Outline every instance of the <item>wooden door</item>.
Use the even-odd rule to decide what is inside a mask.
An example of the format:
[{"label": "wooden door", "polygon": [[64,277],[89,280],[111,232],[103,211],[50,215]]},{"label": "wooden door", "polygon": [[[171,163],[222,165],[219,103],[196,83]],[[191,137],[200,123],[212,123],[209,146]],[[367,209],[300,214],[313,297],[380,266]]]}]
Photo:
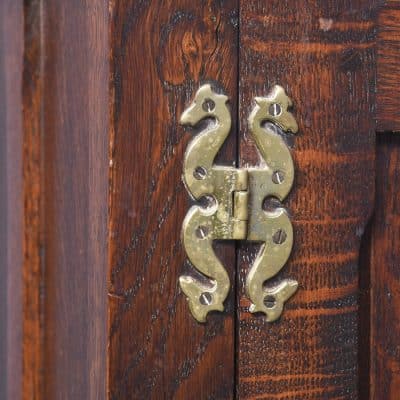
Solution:
[{"label": "wooden door", "polygon": [[[4,0],[1,5],[0,85],[2,92],[0,147],[1,151],[0,330],[0,399],[202,399],[332,399],[397,400],[400,390],[399,319],[399,226],[398,185],[400,166],[400,95],[400,1],[220,0],[216,1],[158,0],[63,1],[59,0]],[[289,259],[275,279],[295,279],[300,286],[277,321],[270,323],[262,314],[252,314],[244,283],[261,245],[244,240],[216,240],[213,248],[228,273],[230,284],[223,311],[210,313],[205,323],[197,322],[177,281],[183,273],[199,278],[182,245],[181,230],[186,213],[193,204],[182,180],[184,154],[189,142],[202,128],[186,129],[178,122],[182,113],[205,82],[228,97],[232,128],[214,164],[245,169],[263,164],[247,121],[257,97],[266,96],[274,85],[281,85],[292,100],[299,131],[294,136],[280,132],[294,159],[295,181],[288,197],[280,204],[272,202],[267,207],[285,207],[294,227],[294,245]]]}]

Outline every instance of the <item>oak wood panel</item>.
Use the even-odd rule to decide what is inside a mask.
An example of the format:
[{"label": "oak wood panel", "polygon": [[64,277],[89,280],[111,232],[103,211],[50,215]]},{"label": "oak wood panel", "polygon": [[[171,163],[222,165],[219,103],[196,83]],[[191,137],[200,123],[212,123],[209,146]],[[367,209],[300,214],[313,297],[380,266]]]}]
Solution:
[{"label": "oak wood panel", "polygon": [[[197,323],[190,313],[185,297],[178,288],[178,277],[185,273],[195,273],[186,259],[180,239],[182,221],[189,207],[189,196],[183,186],[181,177],[184,151],[192,135],[178,125],[179,116],[192,99],[200,84],[206,81],[217,81],[232,99],[231,108],[236,116],[237,54],[237,0],[195,2],[186,0],[162,1],[136,1],[116,0],[111,2],[111,80],[112,100],[111,115],[112,131],[110,155],[111,176],[110,193],[109,338],[108,393],[110,399],[232,399],[234,386],[234,296],[232,291],[226,302],[226,312],[209,315],[206,325]],[[216,246],[217,253],[228,270],[234,283],[235,252],[233,243],[221,243]],[[218,161],[231,165],[236,156],[235,138],[232,134]]]},{"label": "oak wood panel", "polygon": [[377,119],[377,131],[400,131],[400,97],[399,93],[400,79],[400,0],[388,0],[380,11],[378,29],[379,34],[378,37],[377,82],[377,96],[376,103],[377,109],[376,113]]},{"label": "oak wood panel", "polygon": [[378,136],[377,150],[376,208],[372,227],[371,252],[371,289],[370,293],[371,313],[371,400],[394,400],[398,398],[400,391],[400,352],[399,347],[400,325],[400,245],[400,208],[399,204],[400,166],[400,138],[389,133]]},{"label": "oak wood panel", "polygon": [[108,9],[106,1],[56,0],[46,0],[42,2],[43,12],[43,88],[43,127],[44,191],[45,222],[44,233],[45,314],[45,341],[44,352],[45,384],[43,399],[106,399],[106,346],[107,301],[106,280],[107,256],[108,160],[109,127],[108,120],[108,58],[109,54],[108,37]]},{"label": "oak wood panel", "polygon": [[22,284],[23,244],[22,221],[23,217],[22,186],[22,100],[21,96],[22,76],[23,42],[23,13],[22,2],[17,0],[5,0],[0,3],[0,93],[1,97],[0,118],[0,248],[0,399],[19,399],[21,395],[22,375],[22,346],[21,342],[22,308]]},{"label": "oak wood panel", "polygon": [[282,84],[295,103],[294,113],[299,123],[300,131],[289,143],[293,150],[296,172],[294,187],[284,205],[291,212],[294,229],[294,245],[291,258],[276,279],[291,278],[299,281],[298,293],[287,303],[281,320],[269,325],[262,316],[248,313],[249,302],[243,291],[245,276],[256,255],[256,246],[241,245],[239,257],[239,282],[240,296],[238,314],[238,396],[242,399],[358,399],[358,251],[361,239],[373,205],[374,177],[374,151],[375,31],[376,5],[369,1],[272,1],[267,2],[251,1],[242,2],[240,8],[240,88],[239,115],[241,139],[240,144],[240,161],[242,165],[258,163],[258,156],[247,129],[247,119],[254,96],[265,95],[274,84]]},{"label": "oak wood panel", "polygon": [[23,343],[23,367],[22,398],[26,400],[43,398],[44,377],[43,352],[44,326],[44,317],[43,313],[44,299],[43,252],[44,247],[43,234],[44,221],[43,198],[43,182],[42,93],[43,78],[41,69],[43,58],[41,43],[41,29],[42,25],[40,0],[30,0],[24,2],[24,49],[22,94],[23,98],[23,185],[24,217],[23,222],[24,244],[23,289]]}]

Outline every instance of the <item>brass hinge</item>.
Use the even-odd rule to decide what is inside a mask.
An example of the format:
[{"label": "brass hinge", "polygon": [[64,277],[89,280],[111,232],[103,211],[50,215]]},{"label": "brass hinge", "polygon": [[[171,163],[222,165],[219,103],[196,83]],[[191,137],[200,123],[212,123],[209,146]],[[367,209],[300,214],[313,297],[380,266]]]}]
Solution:
[{"label": "brass hinge", "polygon": [[187,297],[192,314],[200,322],[204,322],[209,311],[224,311],[223,303],[229,291],[230,284],[227,272],[213,251],[212,241],[224,239],[253,241],[263,243],[257,258],[246,277],[246,292],[251,301],[250,312],[263,312],[269,322],[280,318],[285,301],[293,295],[299,285],[294,280],[286,279],[273,286],[264,288],[264,282],[276,275],[284,266],[291,252],[293,240],[293,230],[287,211],[281,206],[271,210],[263,210],[263,201],[271,196],[283,202],[292,187],[294,175],[294,167],[290,151],[276,126],[287,132],[297,133],[297,122],[288,110],[292,103],[282,87],[276,85],[267,97],[256,97],[254,107],[249,117],[249,129],[255,141],[264,165],[247,168],[238,168],[214,165],[214,158],[231,130],[231,115],[227,105],[228,97],[215,91],[207,84],[200,87],[192,103],[181,116],[181,124],[194,126],[203,120],[210,120],[208,125],[191,140],[185,153],[183,179],[187,189],[194,199],[202,202],[191,207],[183,222],[182,239],[187,254],[194,267],[211,280],[205,283],[188,275],[180,277],[180,286]]}]

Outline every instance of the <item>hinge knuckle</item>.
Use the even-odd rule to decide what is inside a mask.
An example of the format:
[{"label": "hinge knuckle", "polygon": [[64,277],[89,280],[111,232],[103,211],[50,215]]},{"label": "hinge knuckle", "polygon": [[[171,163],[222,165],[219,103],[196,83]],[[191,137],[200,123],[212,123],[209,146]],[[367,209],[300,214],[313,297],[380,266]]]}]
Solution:
[{"label": "hinge knuckle", "polygon": [[243,221],[247,221],[248,219],[248,195],[249,195],[248,191],[238,191],[234,192],[234,208],[233,215],[234,219],[237,219]]},{"label": "hinge knuckle", "polygon": [[235,191],[244,191],[248,189],[248,171],[249,170],[241,168],[243,169],[236,169],[237,173],[237,179],[235,187]]}]

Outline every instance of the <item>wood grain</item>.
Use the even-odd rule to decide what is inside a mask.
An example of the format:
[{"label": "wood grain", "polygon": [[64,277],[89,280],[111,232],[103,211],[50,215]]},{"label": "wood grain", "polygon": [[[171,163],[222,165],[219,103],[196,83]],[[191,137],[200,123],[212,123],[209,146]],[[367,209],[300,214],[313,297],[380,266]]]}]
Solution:
[{"label": "wood grain", "polygon": [[24,37],[23,84],[22,88],[23,100],[23,128],[24,132],[23,145],[23,163],[24,239],[23,243],[24,247],[23,286],[23,354],[23,381],[22,396],[24,400],[43,399],[44,378],[43,351],[44,327],[43,322],[44,292],[43,259],[44,240],[43,233],[44,218],[43,201],[43,153],[42,148],[43,142],[42,131],[42,94],[43,78],[41,69],[43,57],[41,43],[41,29],[42,25],[40,0],[30,0],[24,2]]},{"label": "wood grain", "polygon": [[43,257],[46,295],[45,310],[44,365],[46,378],[43,399],[87,399],[100,400],[106,398],[106,341],[107,303],[106,280],[107,256],[108,163],[109,126],[108,121],[108,7],[105,1],[57,0],[53,1],[45,0],[43,4],[43,77],[43,136],[45,228],[44,253]]},{"label": "wood grain", "polygon": [[378,131],[400,131],[400,97],[399,93],[400,81],[400,4],[400,0],[388,0],[382,8],[379,16],[377,72],[377,94],[376,105],[377,109],[376,114]]},{"label": "wood grain", "polygon": [[[0,349],[0,399],[230,399],[397,399],[400,388],[398,341],[399,331],[398,292],[399,236],[397,195],[400,161],[400,140],[384,133],[378,140],[376,210],[369,240],[362,236],[373,205],[374,177],[374,111],[379,131],[399,131],[400,0],[378,1],[246,1],[226,0],[195,2],[187,0],[94,1],[6,0],[0,5],[0,85],[4,105],[0,111],[0,214]],[[211,315],[204,326],[193,319],[177,283],[179,274],[194,273],[180,242],[180,225],[191,203],[181,181],[183,153],[192,134],[178,126],[178,117],[201,83],[208,81],[229,95],[234,122],[232,133],[217,162],[230,166],[239,155],[241,166],[260,162],[246,125],[254,95],[264,95],[274,83],[282,84],[293,99],[301,132],[291,141],[297,172],[293,191],[285,204],[294,219],[295,243],[291,260],[276,279],[295,278],[300,282],[299,292],[288,304],[281,320],[271,325],[248,312],[249,303],[243,291],[245,277],[258,246],[239,245],[238,274],[235,278],[235,243],[216,243],[216,251],[231,275],[232,287],[224,313]],[[237,96],[239,100],[240,150],[236,136]],[[377,59],[374,48],[379,8]],[[358,273],[371,260],[371,270]],[[357,261],[361,242],[362,262]],[[236,301],[240,307],[235,322]]]},{"label": "wood grain", "polygon": [[[111,174],[110,195],[109,338],[108,394],[110,399],[232,399],[234,387],[234,290],[226,301],[226,312],[210,315],[206,324],[198,324],[189,312],[185,297],[178,288],[178,277],[185,273],[195,273],[187,261],[180,240],[180,232],[183,219],[189,207],[189,197],[181,181],[183,154],[191,134],[179,126],[178,118],[200,85],[206,81],[217,81],[232,100],[231,107],[236,116],[237,80],[237,0],[195,2],[186,0],[162,1],[138,1],[116,0],[111,2],[111,47],[112,51],[111,72],[112,107],[111,112],[112,133],[110,155]],[[216,246],[217,253],[230,273],[232,282],[234,278],[235,253],[233,243],[221,243]],[[232,165],[236,155],[235,138],[233,134],[221,154],[218,162]]]},{"label": "wood grain", "polygon": [[21,89],[22,83],[23,51],[23,14],[22,1],[14,0],[5,0],[0,3],[0,90],[1,96],[0,119],[0,264],[0,399],[17,399],[21,398],[22,374],[22,346],[21,342],[22,310],[22,284],[23,244],[22,221],[23,217],[22,184],[22,146],[23,138]]},{"label": "wood grain", "polygon": [[270,325],[262,318],[248,313],[249,302],[243,292],[245,275],[256,254],[254,246],[241,245],[239,259],[239,287],[241,291],[238,315],[238,397],[242,399],[357,399],[358,392],[358,252],[362,235],[373,206],[374,176],[374,149],[375,33],[376,5],[369,1],[336,2],[282,1],[259,2],[254,0],[240,3],[240,89],[239,116],[241,137],[240,146],[240,161],[242,165],[258,163],[258,156],[247,129],[247,120],[254,96],[265,95],[274,83],[282,85],[293,99],[300,131],[291,142],[296,168],[295,186],[284,205],[292,215],[295,241],[291,258],[276,279],[293,278],[299,281],[299,291],[287,304],[281,320]]},{"label": "wood grain", "polygon": [[376,209],[372,227],[371,272],[371,291],[370,295],[371,309],[371,400],[396,400],[400,392],[400,357],[399,346],[400,324],[400,275],[399,271],[400,261],[400,218],[399,195],[398,189],[400,184],[400,138],[390,133],[381,135],[378,139],[377,152]]}]

